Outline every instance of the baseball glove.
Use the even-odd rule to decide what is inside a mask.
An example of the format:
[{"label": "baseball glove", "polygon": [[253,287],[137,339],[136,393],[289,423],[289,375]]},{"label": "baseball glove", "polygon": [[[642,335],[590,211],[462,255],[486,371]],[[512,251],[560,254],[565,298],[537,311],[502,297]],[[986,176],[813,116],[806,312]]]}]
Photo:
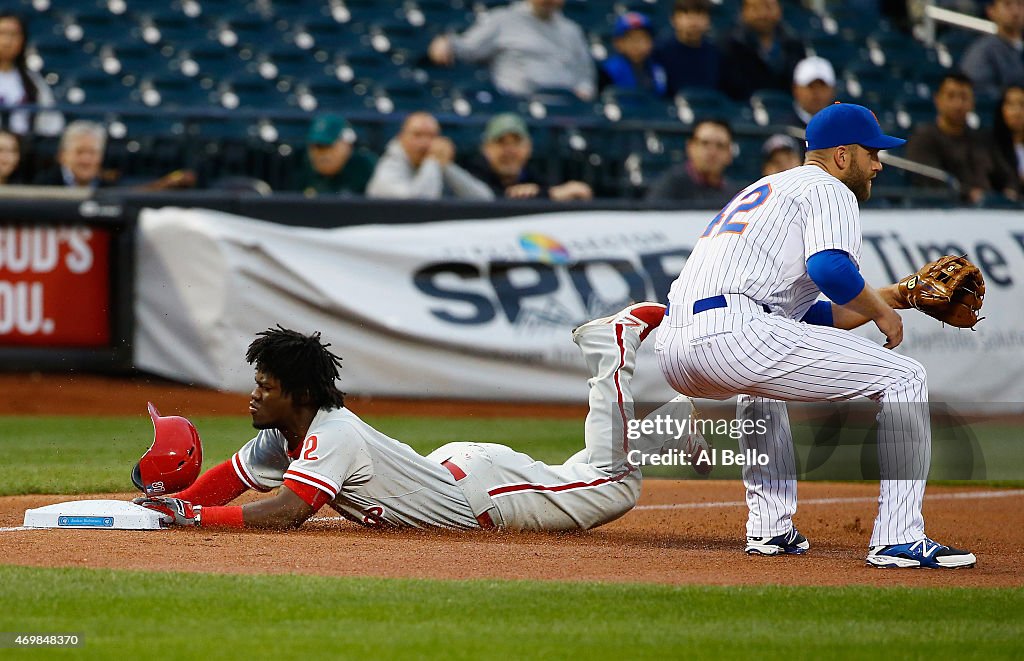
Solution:
[{"label": "baseball glove", "polygon": [[927,264],[916,273],[897,282],[897,289],[905,304],[943,322],[959,328],[972,328],[980,321],[979,312],[982,307],[985,291],[984,279],[980,270],[964,257],[947,255]]}]

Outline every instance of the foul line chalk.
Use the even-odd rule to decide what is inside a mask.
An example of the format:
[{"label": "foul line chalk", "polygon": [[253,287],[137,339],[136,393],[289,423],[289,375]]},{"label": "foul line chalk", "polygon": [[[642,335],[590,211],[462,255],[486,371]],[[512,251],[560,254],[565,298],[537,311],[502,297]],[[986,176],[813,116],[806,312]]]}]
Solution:
[{"label": "foul line chalk", "polygon": [[[943,493],[924,496],[927,500],[987,499],[1013,497],[1024,495],[1024,490],[1001,490],[995,491]],[[644,511],[686,509],[695,509],[737,507],[745,507],[746,503],[742,501],[716,501],[709,502],[651,505],[636,506],[634,510]],[[870,503],[877,502],[877,497],[837,497],[800,500],[798,504],[802,506],[853,503]],[[42,528],[18,527],[0,527],[0,532],[6,532],[36,530],[47,530]],[[346,520],[340,516],[325,516],[323,517],[312,517],[309,521],[331,521]]]}]

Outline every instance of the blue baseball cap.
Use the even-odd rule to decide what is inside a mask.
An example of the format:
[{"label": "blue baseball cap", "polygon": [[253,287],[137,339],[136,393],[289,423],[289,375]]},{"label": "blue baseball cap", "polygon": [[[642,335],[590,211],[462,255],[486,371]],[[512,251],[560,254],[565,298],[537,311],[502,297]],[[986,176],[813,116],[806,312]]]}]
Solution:
[{"label": "blue baseball cap", "polygon": [[865,147],[879,149],[888,149],[904,145],[905,140],[884,134],[874,113],[866,107],[854,104],[837,102],[820,111],[812,117],[806,128],[806,144],[808,150],[824,149],[844,145],[857,144]]},{"label": "blue baseball cap", "polygon": [[618,16],[613,27],[612,35],[615,39],[622,36],[627,32],[637,29],[643,29],[653,34],[653,27],[649,18],[645,15],[639,12],[631,11]]}]

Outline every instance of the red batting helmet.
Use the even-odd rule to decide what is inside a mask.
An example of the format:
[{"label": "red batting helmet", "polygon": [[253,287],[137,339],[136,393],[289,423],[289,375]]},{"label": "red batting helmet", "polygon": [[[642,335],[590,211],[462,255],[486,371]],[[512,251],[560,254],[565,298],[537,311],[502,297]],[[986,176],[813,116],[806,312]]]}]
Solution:
[{"label": "red batting helmet", "polygon": [[162,417],[152,403],[148,403],[148,410],[154,426],[154,442],[132,470],[132,482],[148,496],[157,496],[180,491],[190,486],[197,478],[200,472],[202,460],[202,448],[200,436],[190,421],[185,418],[177,416]]}]

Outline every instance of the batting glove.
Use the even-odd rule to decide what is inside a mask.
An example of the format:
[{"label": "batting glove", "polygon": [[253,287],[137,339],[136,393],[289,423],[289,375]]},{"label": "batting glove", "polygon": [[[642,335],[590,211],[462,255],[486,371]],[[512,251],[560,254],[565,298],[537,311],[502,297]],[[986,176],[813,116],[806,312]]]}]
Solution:
[{"label": "batting glove", "polygon": [[165,525],[190,526],[196,526],[200,525],[202,507],[181,499],[168,497],[141,497],[133,500],[132,502],[162,514],[161,522]]}]

